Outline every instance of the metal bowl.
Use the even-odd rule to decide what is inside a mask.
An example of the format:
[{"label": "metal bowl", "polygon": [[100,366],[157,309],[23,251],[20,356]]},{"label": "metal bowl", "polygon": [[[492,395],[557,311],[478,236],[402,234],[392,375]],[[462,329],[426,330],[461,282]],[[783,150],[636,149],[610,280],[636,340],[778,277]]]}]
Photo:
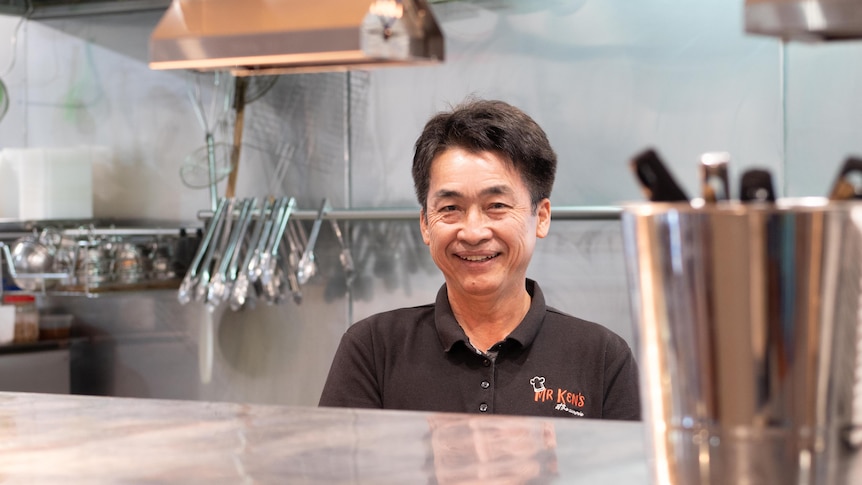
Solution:
[{"label": "metal bowl", "polygon": [[58,280],[27,276],[37,274],[52,273],[54,268],[54,254],[48,247],[32,237],[24,237],[15,241],[12,246],[12,262],[16,272],[15,283],[21,290],[35,291],[52,287],[56,284]]}]

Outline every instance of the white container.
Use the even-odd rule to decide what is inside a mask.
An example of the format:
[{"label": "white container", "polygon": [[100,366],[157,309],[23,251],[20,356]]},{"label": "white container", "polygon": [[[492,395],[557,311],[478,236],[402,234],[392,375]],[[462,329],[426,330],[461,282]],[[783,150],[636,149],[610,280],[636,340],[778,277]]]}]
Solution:
[{"label": "white container", "polygon": [[12,305],[0,305],[0,345],[4,345],[12,343],[14,338],[16,307]]},{"label": "white container", "polygon": [[[83,146],[71,148],[38,148],[4,149],[2,154],[4,175],[17,174],[17,218],[29,220],[60,219],[87,219],[93,217],[93,158],[104,156],[109,150],[104,147]],[[2,215],[14,211],[3,209]],[[12,205],[4,199],[0,199],[7,206]]]}]

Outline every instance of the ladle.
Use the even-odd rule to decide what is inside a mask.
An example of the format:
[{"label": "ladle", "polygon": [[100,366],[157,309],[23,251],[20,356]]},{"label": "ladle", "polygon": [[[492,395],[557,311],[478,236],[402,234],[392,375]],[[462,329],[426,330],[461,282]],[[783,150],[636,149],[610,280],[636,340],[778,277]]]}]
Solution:
[{"label": "ladle", "polygon": [[314,258],[314,249],[319,233],[323,218],[328,210],[329,206],[328,199],[324,198],[315,220],[301,259],[300,260],[298,266],[297,276],[299,283],[304,285],[317,272],[317,266]]}]

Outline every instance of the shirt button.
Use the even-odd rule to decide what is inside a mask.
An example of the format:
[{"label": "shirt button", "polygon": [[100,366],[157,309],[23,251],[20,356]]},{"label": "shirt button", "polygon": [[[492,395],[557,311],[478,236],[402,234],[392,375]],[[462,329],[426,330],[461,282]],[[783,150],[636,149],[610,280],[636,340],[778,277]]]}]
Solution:
[{"label": "shirt button", "polygon": [[486,359],[483,360],[483,365],[487,367],[490,366],[491,363],[490,360]]},{"label": "shirt button", "polygon": [[490,387],[490,383],[487,381],[482,381],[481,383],[481,387],[484,389],[488,389]]},{"label": "shirt button", "polygon": [[488,405],[485,403],[481,403],[479,407],[480,412],[487,412],[488,409]]}]

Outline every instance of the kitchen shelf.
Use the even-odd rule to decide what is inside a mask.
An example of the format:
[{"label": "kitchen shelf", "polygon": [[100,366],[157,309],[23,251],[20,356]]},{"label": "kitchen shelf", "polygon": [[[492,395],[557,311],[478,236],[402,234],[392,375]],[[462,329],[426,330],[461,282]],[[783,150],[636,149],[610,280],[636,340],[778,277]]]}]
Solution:
[{"label": "kitchen shelf", "polygon": [[[192,224],[158,221],[76,220],[47,220],[27,221],[0,219],[0,270],[12,280],[33,279],[52,282],[31,289],[4,290],[9,293],[60,296],[83,296],[91,298],[110,293],[179,289],[182,275],[175,275],[177,260],[170,260],[165,273],[159,273],[159,277],[151,277],[150,273],[126,274],[112,271],[101,274],[92,273],[90,283],[77,283],[86,280],[86,274],[72,274],[68,272],[38,273],[23,273],[16,271],[11,252],[11,242],[49,228],[67,241],[71,240],[79,248],[72,250],[77,254],[90,246],[86,240],[108,240],[120,245],[128,243],[140,249],[140,262],[135,268],[143,268],[146,261],[146,245],[156,241],[173,243],[185,235],[195,244],[201,227],[200,223]],[[130,276],[139,277],[132,282]],[[99,278],[106,278],[102,281],[94,281]],[[5,291],[0,288],[0,297]]]}]

